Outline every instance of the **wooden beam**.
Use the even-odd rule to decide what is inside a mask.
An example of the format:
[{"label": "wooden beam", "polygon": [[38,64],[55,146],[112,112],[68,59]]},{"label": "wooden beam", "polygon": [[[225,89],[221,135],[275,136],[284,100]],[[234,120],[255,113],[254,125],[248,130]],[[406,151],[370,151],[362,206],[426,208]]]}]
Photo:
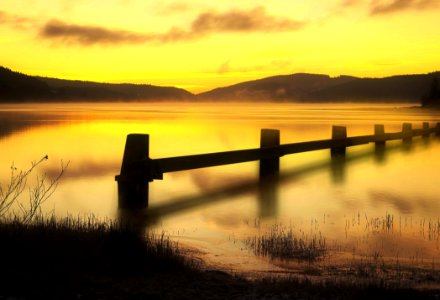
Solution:
[{"label": "wooden beam", "polygon": [[[166,158],[150,159],[144,155],[144,159],[138,161],[138,166],[143,170],[141,175],[147,180],[162,179],[164,173],[216,166],[254,161],[279,157],[289,154],[299,153],[327,149],[335,149],[335,153],[344,151],[346,147],[378,142],[376,134],[361,136],[342,138],[347,132],[343,133],[343,129],[333,129],[337,131],[340,130],[341,133],[335,133],[335,137],[340,134],[339,138],[287,144],[276,146],[269,146],[261,148],[210,153]],[[412,136],[421,136],[425,133],[424,129],[411,130],[411,124],[407,123],[403,127],[403,132],[385,133],[380,137],[386,141],[407,139],[411,140]],[[438,123],[438,133],[440,136],[440,123]],[[434,128],[430,129],[434,133]]]}]

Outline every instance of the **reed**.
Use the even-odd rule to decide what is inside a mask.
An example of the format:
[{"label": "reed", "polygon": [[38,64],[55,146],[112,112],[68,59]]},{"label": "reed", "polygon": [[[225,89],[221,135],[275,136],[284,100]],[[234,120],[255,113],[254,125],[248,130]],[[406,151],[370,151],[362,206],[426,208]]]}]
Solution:
[{"label": "reed", "polygon": [[248,248],[252,249],[255,254],[259,256],[269,257],[272,260],[287,260],[310,261],[314,261],[323,258],[327,251],[325,238],[320,233],[309,237],[303,233],[300,235],[295,234],[292,227],[288,228],[280,224],[275,224],[270,227],[268,232],[244,239],[244,243]]}]

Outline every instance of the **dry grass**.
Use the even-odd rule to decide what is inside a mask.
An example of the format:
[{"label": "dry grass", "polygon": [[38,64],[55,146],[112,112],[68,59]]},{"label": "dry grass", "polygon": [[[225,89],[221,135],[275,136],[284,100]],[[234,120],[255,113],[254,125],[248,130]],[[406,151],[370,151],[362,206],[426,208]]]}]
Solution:
[{"label": "dry grass", "polygon": [[327,252],[325,238],[320,234],[309,237],[303,234],[297,235],[294,233],[292,227],[288,228],[280,224],[276,224],[271,226],[268,232],[253,237],[247,238],[244,241],[245,245],[251,249],[256,255],[261,256],[268,257],[273,260],[287,260],[310,261],[314,261],[323,258]]}]

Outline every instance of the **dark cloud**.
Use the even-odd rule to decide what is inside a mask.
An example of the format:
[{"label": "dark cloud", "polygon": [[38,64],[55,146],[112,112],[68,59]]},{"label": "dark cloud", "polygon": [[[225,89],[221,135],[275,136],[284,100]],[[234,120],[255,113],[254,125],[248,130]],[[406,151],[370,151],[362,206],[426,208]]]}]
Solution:
[{"label": "dark cloud", "polygon": [[127,31],[117,30],[112,30],[101,27],[93,26],[85,26],[69,24],[56,20],[52,20],[45,24],[40,33],[41,36],[52,39],[57,39],[63,42],[68,43],[85,45],[100,44],[138,43],[145,42],[146,37],[143,35]]},{"label": "dark cloud", "polygon": [[381,0],[373,0],[370,6],[370,15],[374,15],[389,14],[398,12],[406,10],[422,10],[439,7],[439,0],[394,0],[390,2]]},{"label": "dark cloud", "polygon": [[122,30],[114,30],[102,27],[94,26],[87,26],[71,24],[67,24],[58,20],[52,20],[45,25],[40,32],[40,36],[48,39],[57,40],[66,44],[77,44],[87,46],[98,44],[103,45],[128,44],[138,44],[150,42],[162,44],[192,39],[194,38],[192,34],[174,27],[169,30],[168,32],[159,34],[145,34]]},{"label": "dark cloud", "polygon": [[304,23],[288,19],[275,17],[268,15],[263,7],[257,7],[249,11],[232,10],[226,13],[206,12],[199,15],[193,22],[191,28],[193,33],[220,32],[239,32],[262,31],[270,32],[271,31],[287,31],[296,30],[302,27]]},{"label": "dark cloud", "polygon": [[258,7],[248,11],[233,10],[224,13],[208,12],[202,13],[195,18],[191,24],[189,30],[184,30],[174,27],[164,33],[141,34],[129,31],[108,29],[103,27],[68,24],[58,20],[49,21],[41,30],[40,35],[45,38],[56,40],[69,44],[91,45],[96,44],[129,44],[153,42],[162,44],[187,40],[192,40],[216,33],[249,32],[274,32],[298,30],[305,25],[304,23],[288,19],[267,15],[265,9],[261,7]]}]

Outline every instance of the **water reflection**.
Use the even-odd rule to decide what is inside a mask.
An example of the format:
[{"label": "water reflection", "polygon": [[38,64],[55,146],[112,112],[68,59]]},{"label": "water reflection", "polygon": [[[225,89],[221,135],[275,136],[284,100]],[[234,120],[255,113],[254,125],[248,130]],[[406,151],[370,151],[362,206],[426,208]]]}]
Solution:
[{"label": "water reflection", "polygon": [[0,139],[2,139],[9,136],[21,131],[31,128],[37,125],[36,123],[25,122],[21,121],[21,122],[13,118],[9,118],[1,117],[0,115]]},{"label": "water reflection", "polygon": [[343,154],[337,154],[331,156],[330,172],[331,174],[332,180],[334,184],[342,184],[345,182],[346,172],[346,156]]},{"label": "water reflection", "polygon": [[259,216],[260,218],[275,217],[278,215],[278,207],[279,197],[278,192],[280,180],[279,176],[273,176],[272,178],[268,178],[265,180],[258,182],[258,200]]},{"label": "water reflection", "polygon": [[[147,218],[150,218],[156,221],[174,214],[182,213],[188,210],[194,210],[204,206],[211,205],[217,202],[235,200],[235,198],[241,195],[249,193],[255,193],[258,189],[258,181],[252,180],[243,181],[226,188],[225,187],[193,196],[184,196],[171,199],[162,204],[151,205],[148,209],[145,210]],[[274,203],[272,201],[268,203]]]},{"label": "water reflection", "polygon": [[[165,203],[161,204],[154,204],[145,210],[134,210],[132,215],[126,209],[120,209],[120,215],[125,216],[130,215],[131,217],[144,218],[144,221],[135,221],[139,224],[142,223],[149,226],[157,224],[163,219],[175,214],[184,213],[187,211],[197,210],[201,207],[211,205],[218,202],[231,201],[244,194],[257,193],[258,209],[258,217],[263,218],[278,217],[279,197],[279,188],[284,184],[289,182],[301,180],[302,178],[324,170],[329,170],[334,184],[343,186],[347,167],[355,167],[355,163],[361,163],[373,159],[373,161],[379,165],[383,165],[385,156],[397,153],[407,153],[409,147],[414,150],[421,145],[426,147],[426,139],[410,139],[411,146],[407,145],[408,141],[403,142],[385,143],[376,144],[373,149],[368,149],[354,153],[329,155],[329,159],[307,164],[281,172],[278,176],[269,177],[262,181],[255,179],[242,180],[229,186],[203,192],[202,194],[191,196],[179,197],[169,200]],[[405,199],[400,196],[391,194],[390,192],[379,192],[371,191],[369,194],[370,198],[383,203],[389,203],[403,213],[412,213],[409,199]]]},{"label": "water reflection", "polygon": [[386,160],[386,147],[385,142],[378,142],[375,144],[374,153],[375,162],[381,165],[385,164]]},{"label": "water reflection", "polygon": [[[413,109],[394,108],[389,106],[374,108],[353,105],[317,107],[312,105],[278,104],[261,104],[249,106],[244,104],[193,105],[131,104],[130,108],[122,104],[77,105],[54,105],[16,108],[0,106],[0,119],[3,124],[0,134],[0,147],[2,151],[0,174],[1,183],[8,179],[11,162],[20,167],[45,154],[49,154],[49,161],[37,174],[50,176],[58,171],[60,159],[71,163],[56,192],[43,209],[54,210],[58,216],[92,213],[100,217],[122,218],[142,232],[146,228],[163,230],[177,240],[189,243],[196,241],[202,242],[206,252],[219,254],[217,260],[223,259],[226,252],[241,255],[239,236],[249,236],[259,229],[245,224],[280,222],[291,223],[298,229],[309,232],[313,219],[313,230],[318,231],[337,244],[340,249],[352,249],[356,247],[373,251],[380,238],[372,230],[366,239],[364,228],[373,216],[393,215],[395,220],[417,220],[418,224],[402,228],[402,235],[394,236],[396,247],[423,245],[428,253],[440,254],[433,245],[422,242],[416,232],[424,218],[435,220],[440,216],[440,206],[437,200],[440,190],[437,173],[440,168],[440,145],[434,138],[414,138],[407,146],[400,141],[348,148],[344,160],[332,159],[328,150],[281,157],[281,172],[278,182],[268,185],[259,185],[257,163],[250,163],[167,174],[164,180],[150,183],[150,208],[146,211],[124,211],[117,208],[117,191],[113,176],[119,172],[126,135],[130,133],[147,133],[151,135],[150,156],[156,158],[251,148],[258,147],[260,128],[277,128],[281,130],[281,144],[330,138],[332,124],[347,125],[348,136],[371,134],[374,123],[384,123],[387,132],[402,131],[402,122],[412,122],[417,129],[423,121],[439,121],[440,113]],[[354,214],[361,216],[360,226],[347,228],[345,221]],[[411,237],[404,240],[405,233]],[[237,236],[233,243],[231,235]]]},{"label": "water reflection", "polygon": [[[85,178],[93,179],[93,178],[105,176],[109,174],[113,174],[115,169],[116,170],[120,168],[120,162],[114,161],[107,161],[97,160],[85,159],[81,161],[74,161],[65,174],[63,174],[63,180],[87,179]],[[49,179],[55,178],[59,173],[59,166],[51,165],[46,168],[45,172]]]},{"label": "water reflection", "polygon": [[404,139],[402,142],[402,149],[405,151],[403,152],[409,153],[414,150],[413,146],[412,139]]},{"label": "water reflection", "polygon": [[369,194],[371,200],[373,204],[380,203],[388,203],[395,207],[398,211],[404,214],[409,214],[414,212],[414,205],[415,199],[409,199],[400,195],[387,191],[382,191],[372,190]]}]

